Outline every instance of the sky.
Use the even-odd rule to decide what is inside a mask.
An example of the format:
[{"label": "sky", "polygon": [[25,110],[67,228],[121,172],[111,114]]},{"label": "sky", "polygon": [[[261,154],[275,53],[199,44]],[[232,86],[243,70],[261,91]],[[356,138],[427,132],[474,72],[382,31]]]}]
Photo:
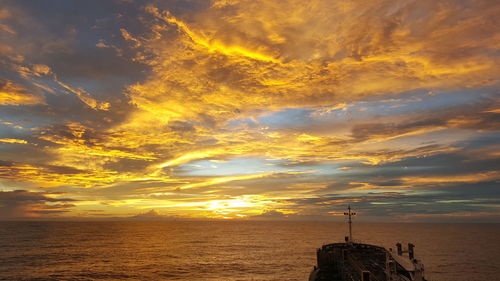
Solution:
[{"label": "sky", "polygon": [[188,0],[153,1],[0,0],[0,219],[80,219],[147,218],[178,219],[341,220],[348,203],[358,212],[358,220],[392,222],[500,222],[500,5],[493,0],[358,0],[332,1]]}]

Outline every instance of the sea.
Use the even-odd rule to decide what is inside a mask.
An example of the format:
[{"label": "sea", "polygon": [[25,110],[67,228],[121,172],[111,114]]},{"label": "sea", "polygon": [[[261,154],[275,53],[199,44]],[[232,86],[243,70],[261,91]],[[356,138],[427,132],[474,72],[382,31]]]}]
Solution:
[{"label": "sea", "polygon": [[[28,222],[0,221],[0,280],[207,280],[248,281],[252,280],[307,281],[309,274],[316,262],[316,249],[323,244],[343,241],[347,231],[347,224],[334,222],[218,221],[84,221],[73,222],[51,221]],[[500,224],[434,224],[356,223],[353,227],[353,238],[360,242],[394,248],[397,242],[415,244],[416,257],[422,260],[425,266],[425,277],[431,281],[500,281]]]}]

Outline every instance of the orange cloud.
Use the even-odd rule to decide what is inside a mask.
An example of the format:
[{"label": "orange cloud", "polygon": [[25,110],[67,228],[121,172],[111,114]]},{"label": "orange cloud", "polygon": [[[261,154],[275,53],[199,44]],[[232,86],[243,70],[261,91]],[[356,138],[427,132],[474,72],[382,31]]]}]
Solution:
[{"label": "orange cloud", "polygon": [[[165,22],[163,29],[175,28],[179,30],[178,38],[155,37],[143,43],[145,50],[154,57],[145,61],[153,66],[154,72],[145,82],[130,87],[130,96],[134,104],[151,113],[169,116],[166,120],[199,118],[199,114],[204,113],[218,120],[233,118],[235,111],[245,112],[264,107],[277,108],[331,104],[354,100],[371,95],[399,92],[425,87],[447,89],[497,82],[499,70],[495,58],[475,52],[471,54],[457,51],[454,38],[458,36],[463,37],[461,49],[483,48],[489,50],[500,44],[500,38],[495,35],[494,26],[481,26],[479,18],[494,16],[494,11],[470,10],[468,22],[459,20],[453,6],[436,6],[430,1],[401,5],[388,12],[385,1],[353,3],[349,5],[316,0],[306,7],[299,1],[286,1],[278,3],[240,1],[225,5],[216,3],[209,9],[191,17],[189,23],[151,6],[147,10]],[[420,7],[440,9],[440,13],[428,13],[424,22],[414,21],[414,11]],[[481,40],[472,39],[480,25],[483,32]],[[164,47],[163,40],[173,41],[172,47]],[[439,25],[444,20],[455,23],[452,25]],[[233,13],[226,14],[228,5]]]},{"label": "orange cloud", "polygon": [[7,143],[20,144],[24,144],[29,143],[25,140],[18,139],[4,138],[0,138],[0,142]]},{"label": "orange cloud", "polygon": [[0,105],[30,105],[45,104],[44,99],[40,96],[27,93],[27,89],[20,85],[8,80],[0,80]]},{"label": "orange cloud", "polygon": [[496,180],[500,179],[500,171],[492,171],[490,172],[476,173],[470,174],[466,174],[443,176],[429,176],[407,177],[403,177],[402,180],[408,184],[415,185],[421,184],[430,185],[434,184],[437,185],[459,183],[475,183],[479,182]]}]

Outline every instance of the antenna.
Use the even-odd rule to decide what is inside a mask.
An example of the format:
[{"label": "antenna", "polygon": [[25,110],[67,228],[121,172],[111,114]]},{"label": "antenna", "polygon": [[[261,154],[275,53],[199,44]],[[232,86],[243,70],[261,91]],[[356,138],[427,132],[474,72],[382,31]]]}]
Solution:
[{"label": "antenna", "polygon": [[352,235],[352,216],[356,215],[356,213],[355,212],[351,212],[351,208],[349,204],[348,207],[348,212],[343,212],[345,213],[343,214],[348,216],[349,232],[349,238],[348,242],[351,243],[353,242]]}]

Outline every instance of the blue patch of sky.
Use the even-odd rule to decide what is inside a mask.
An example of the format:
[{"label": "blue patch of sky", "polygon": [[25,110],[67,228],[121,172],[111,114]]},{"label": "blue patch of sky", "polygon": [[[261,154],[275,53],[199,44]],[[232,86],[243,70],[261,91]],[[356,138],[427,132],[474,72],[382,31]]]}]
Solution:
[{"label": "blue patch of sky", "polygon": [[320,164],[312,166],[305,166],[302,168],[306,168],[309,170],[314,170],[316,175],[324,175],[341,174],[345,172],[339,169],[345,166],[344,164],[337,164],[329,163],[327,164]]},{"label": "blue patch of sky", "polygon": [[478,148],[491,146],[495,146],[500,144],[500,132],[484,132],[474,136],[473,138],[462,141],[459,145],[464,147],[466,149],[474,149]]},{"label": "blue patch of sky", "polygon": [[[49,0],[45,1],[33,0],[27,0],[23,1],[10,1],[13,3],[24,8],[33,17],[43,24],[52,31],[60,31],[72,26],[81,31],[80,35],[90,40],[82,40],[83,43],[87,42],[91,44],[95,44],[97,38],[93,38],[93,32],[97,28],[102,27],[95,23],[103,22],[115,32],[120,28],[125,28],[133,33],[137,32],[142,33],[146,32],[149,27],[144,22],[144,17],[139,16],[149,15],[144,10],[145,6],[152,4],[150,0],[125,1],[79,0]],[[178,15],[194,12],[198,10],[203,9],[210,5],[209,1],[200,0],[194,1],[173,0],[171,1],[156,1],[152,3],[161,10],[167,10],[173,14]],[[107,35],[106,38],[112,38]]]},{"label": "blue patch of sky", "polygon": [[[432,110],[437,110],[462,106],[478,102],[485,102],[494,97],[495,92],[486,86],[485,88],[467,89],[463,90],[433,93],[428,90],[423,90],[413,91],[396,95],[358,101],[347,105],[345,110],[340,108],[329,112],[328,109],[337,105],[333,104],[328,106],[300,108],[289,108],[258,117],[256,122],[261,126],[265,126],[271,129],[278,129],[300,127],[327,122],[340,122],[360,120],[372,118],[376,116],[394,116],[412,114]],[[257,125],[253,120],[246,118],[232,121],[230,125],[237,125],[243,123],[251,125]],[[322,111],[322,114],[313,114],[317,110]]]},{"label": "blue patch of sky", "polygon": [[310,123],[315,121],[309,115],[314,111],[309,108],[291,108],[267,115],[261,116],[258,120],[261,125],[274,129],[274,128],[287,127],[302,126]]},{"label": "blue patch of sky", "polygon": [[45,111],[45,105],[36,105],[34,106],[0,106],[0,122],[5,122],[12,123],[19,126],[23,127],[25,129],[14,129],[14,131],[7,128],[11,128],[6,125],[2,125],[5,127],[0,127],[2,133],[10,132],[16,134],[31,134],[34,132],[29,129],[32,129],[42,127],[50,124],[56,121],[60,118],[49,114],[41,114],[39,113]]},{"label": "blue patch of sky", "polygon": [[279,172],[286,171],[286,169],[277,165],[270,165],[274,163],[263,159],[247,157],[231,159],[223,162],[218,161],[216,162],[208,160],[200,160],[181,165],[182,170],[181,174],[188,176],[221,176],[244,175],[261,173],[272,172]]},{"label": "blue patch of sky", "polygon": [[280,111],[274,112],[260,116],[256,120],[249,118],[244,118],[233,120],[228,124],[231,126],[237,126],[242,124],[246,124],[250,126],[254,126],[267,127],[270,129],[277,129],[285,127],[294,127],[306,125],[315,122],[309,115],[315,110],[311,108],[288,108]]},{"label": "blue patch of sky", "polygon": [[110,100],[114,97],[123,99],[126,98],[125,95],[124,88],[134,83],[140,79],[133,79],[121,76],[107,76],[105,81],[97,79],[87,79],[83,78],[77,79],[68,79],[63,81],[75,89],[79,88],[83,89],[89,93],[92,97],[106,100]]},{"label": "blue patch of sky", "polygon": [[229,176],[276,172],[305,171],[315,170],[315,174],[328,174],[338,172],[337,168],[341,166],[337,165],[317,165],[313,166],[303,165],[284,166],[287,160],[274,160],[255,157],[240,157],[222,162],[218,161],[204,160],[195,161],[178,166],[181,168],[178,175],[189,176]]},{"label": "blue patch of sky", "polygon": [[484,102],[493,95],[484,89],[467,89],[463,90],[434,93],[427,90],[421,90],[404,93],[395,96],[372,99],[361,101],[350,106],[347,110],[354,113],[355,119],[361,119],[376,116],[386,116],[418,113],[423,111],[443,109],[466,105],[476,102]]}]

